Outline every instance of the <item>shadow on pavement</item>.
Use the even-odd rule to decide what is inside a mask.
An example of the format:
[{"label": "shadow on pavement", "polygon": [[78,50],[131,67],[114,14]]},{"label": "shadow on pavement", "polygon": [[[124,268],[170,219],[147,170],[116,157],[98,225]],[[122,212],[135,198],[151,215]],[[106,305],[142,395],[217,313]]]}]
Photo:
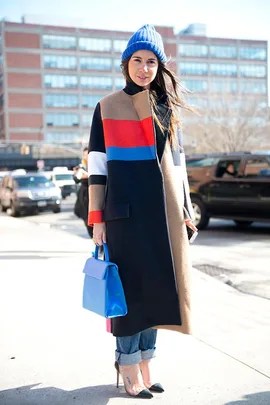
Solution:
[{"label": "shadow on pavement", "polygon": [[125,398],[127,393],[123,392],[123,388],[117,389],[115,385],[107,385],[91,386],[69,391],[53,387],[39,388],[39,384],[32,384],[34,385],[29,385],[2,391],[0,391],[0,404],[3,405],[75,405],[106,405],[111,398]]},{"label": "shadow on pavement", "polygon": [[260,392],[252,394],[248,394],[246,395],[240,400],[229,402],[228,402],[222,405],[269,405],[270,403],[270,391],[266,391],[264,392]]}]

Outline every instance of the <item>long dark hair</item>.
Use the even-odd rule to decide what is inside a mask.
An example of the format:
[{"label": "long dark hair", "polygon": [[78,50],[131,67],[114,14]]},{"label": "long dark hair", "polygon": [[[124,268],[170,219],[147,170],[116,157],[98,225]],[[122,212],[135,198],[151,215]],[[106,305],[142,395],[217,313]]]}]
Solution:
[{"label": "long dark hair", "polygon": [[[188,92],[181,84],[179,80],[173,71],[169,67],[159,60],[158,61],[158,70],[155,78],[150,85],[150,99],[153,110],[153,118],[161,130],[164,131],[164,127],[158,118],[156,113],[157,109],[157,94],[167,94],[167,103],[172,112],[169,127],[169,138],[172,146],[175,147],[179,146],[177,135],[177,129],[181,127],[182,124],[180,116],[180,107],[190,111],[193,111],[184,100],[183,95]],[[123,61],[122,60],[121,66],[122,72],[127,82],[132,82],[128,70],[128,66],[131,56]]]}]

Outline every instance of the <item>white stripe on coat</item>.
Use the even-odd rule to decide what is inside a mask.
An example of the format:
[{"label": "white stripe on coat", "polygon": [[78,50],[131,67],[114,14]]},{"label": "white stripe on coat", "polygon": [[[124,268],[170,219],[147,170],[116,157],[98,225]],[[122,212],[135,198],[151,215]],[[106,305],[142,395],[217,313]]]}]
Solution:
[{"label": "white stripe on coat", "polygon": [[103,175],[107,176],[107,160],[106,153],[94,151],[91,151],[88,155],[88,175]]}]

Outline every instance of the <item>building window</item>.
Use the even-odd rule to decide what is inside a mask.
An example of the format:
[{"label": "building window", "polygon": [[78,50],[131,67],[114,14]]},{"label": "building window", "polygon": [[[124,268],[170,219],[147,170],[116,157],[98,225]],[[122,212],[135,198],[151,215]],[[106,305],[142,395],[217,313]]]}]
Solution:
[{"label": "building window", "polygon": [[78,81],[76,76],[62,75],[44,75],[44,83],[45,87],[60,88],[77,88],[78,85]]},{"label": "building window", "polygon": [[79,124],[79,118],[77,114],[76,114],[48,113],[50,114],[46,114],[46,124],[49,126],[78,126]]},{"label": "building window", "polygon": [[126,48],[128,41],[126,40],[114,40],[113,43],[113,49],[115,52],[119,52],[123,53]]},{"label": "building window", "polygon": [[90,127],[92,122],[93,114],[89,113],[90,114],[83,114],[81,117],[81,125],[84,127]]},{"label": "building window", "polygon": [[193,92],[197,92],[202,93],[206,92],[208,88],[208,82],[203,80],[182,80],[182,85],[187,89]]},{"label": "building window", "polygon": [[240,83],[240,89],[241,93],[246,94],[266,94],[267,91],[265,82],[251,81],[244,81]]},{"label": "building window", "polygon": [[111,70],[112,66],[112,60],[108,58],[103,58],[85,57],[81,57],[80,59],[80,63],[81,69],[96,70]]},{"label": "building window", "polygon": [[181,74],[188,75],[207,75],[208,73],[208,64],[204,63],[181,62],[179,65],[180,70]]},{"label": "building window", "polygon": [[122,71],[121,67],[121,63],[122,63],[121,59],[114,59],[114,67],[115,71],[120,72]]},{"label": "building window", "polygon": [[44,55],[44,67],[53,68],[72,69],[76,69],[77,65],[76,57],[74,56],[66,56],[48,55]]},{"label": "building window", "polygon": [[81,140],[82,136],[80,134],[76,133],[60,133],[62,132],[58,133],[51,132],[53,133],[46,133],[45,136],[45,141],[49,143],[76,143],[81,142]]},{"label": "building window", "polygon": [[210,46],[210,56],[214,58],[229,58],[233,59],[237,57],[237,50],[235,46],[223,46],[214,45]]},{"label": "building window", "polygon": [[227,64],[223,63],[225,64],[210,64],[210,71],[212,75],[223,76],[237,76],[237,65],[235,64]]},{"label": "building window", "polygon": [[184,44],[180,44],[179,47],[179,54],[182,56],[204,57],[207,57],[208,53],[208,47],[205,45]]},{"label": "building window", "polygon": [[266,48],[257,48],[245,47],[241,47],[240,50],[240,57],[241,59],[258,60],[266,60],[267,55]]},{"label": "building window", "polygon": [[45,103],[46,107],[78,107],[78,97],[77,95],[69,94],[46,94],[45,97]]},{"label": "building window", "polygon": [[84,88],[100,89],[104,90],[108,90],[112,89],[112,78],[110,77],[103,77],[95,76],[97,77],[89,76],[82,76],[81,79],[81,87]]},{"label": "building window", "polygon": [[46,48],[65,49],[76,49],[76,37],[66,36],[45,35],[43,35],[43,36],[43,47]]},{"label": "building window", "polygon": [[240,71],[240,75],[243,77],[265,77],[266,75],[266,67],[261,65],[240,65],[239,69]]},{"label": "building window", "polygon": [[111,49],[111,41],[110,39],[92,38],[88,38],[82,37],[84,38],[79,38],[79,48],[80,50],[99,51],[110,51]]},{"label": "building window", "polygon": [[233,81],[220,81],[212,80],[211,83],[211,91],[215,93],[230,93],[234,94],[238,92],[238,87],[237,82]]},{"label": "building window", "polygon": [[118,77],[116,78],[115,79],[115,89],[123,89],[125,87],[126,83],[123,77]]},{"label": "building window", "polygon": [[83,95],[82,98],[82,107],[94,108],[100,100],[103,97],[99,95]]}]

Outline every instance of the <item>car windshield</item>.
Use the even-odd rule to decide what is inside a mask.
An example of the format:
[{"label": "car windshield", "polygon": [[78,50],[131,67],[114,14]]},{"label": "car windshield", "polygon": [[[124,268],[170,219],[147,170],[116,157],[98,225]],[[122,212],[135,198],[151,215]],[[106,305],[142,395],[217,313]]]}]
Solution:
[{"label": "car windshield", "polygon": [[56,175],[55,176],[55,180],[73,180],[73,174],[58,174]]},{"label": "car windshield", "polygon": [[19,188],[26,188],[45,187],[51,187],[52,185],[52,183],[44,176],[23,176],[21,177],[15,177],[15,180],[18,185]]}]

